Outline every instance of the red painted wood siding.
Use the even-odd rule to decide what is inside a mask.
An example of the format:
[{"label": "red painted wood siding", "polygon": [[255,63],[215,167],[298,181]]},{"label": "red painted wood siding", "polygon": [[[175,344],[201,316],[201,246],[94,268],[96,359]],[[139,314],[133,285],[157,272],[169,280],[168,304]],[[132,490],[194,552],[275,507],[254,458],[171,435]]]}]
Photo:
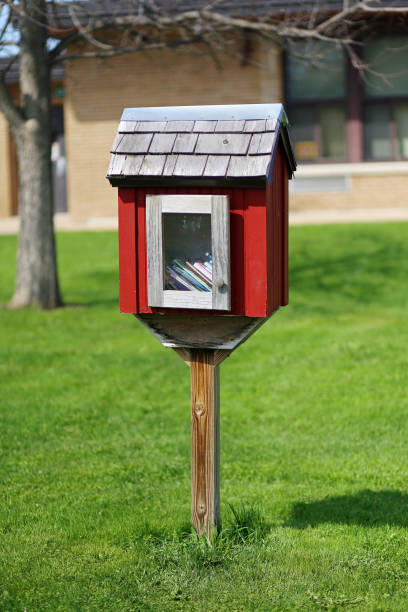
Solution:
[{"label": "red painted wood siding", "polygon": [[281,188],[283,193],[282,208],[283,211],[282,216],[282,283],[281,306],[286,306],[289,302],[289,205],[288,182],[288,168],[285,160],[283,160],[282,167],[282,186]]},{"label": "red painted wood siding", "polygon": [[285,157],[280,147],[276,154],[271,185],[267,184],[266,192],[267,206],[267,228],[269,248],[268,253],[268,310],[269,314],[281,306],[288,305],[288,170]]},{"label": "red painted wood siding", "polygon": [[135,207],[134,201],[135,197],[135,190],[130,188],[119,188],[118,193],[118,228],[119,250],[119,289],[120,311],[126,313],[133,312],[138,312],[137,289],[137,271],[136,248],[136,230]]},{"label": "red painted wood siding", "polygon": [[[231,311],[211,311],[220,314],[229,314],[253,317],[265,317],[287,302],[287,235],[287,169],[283,154],[279,148],[276,155],[272,185],[267,184],[266,189],[260,188],[251,189],[241,188],[226,189],[215,187],[192,188],[164,187],[119,189],[119,244],[120,304],[121,312],[143,313],[168,312],[168,309],[148,307],[146,251],[146,213],[145,202],[147,194],[216,194],[229,196],[230,204]],[[209,314],[209,310],[201,311],[196,309],[184,310],[171,309],[171,312],[185,312],[191,314]]]}]

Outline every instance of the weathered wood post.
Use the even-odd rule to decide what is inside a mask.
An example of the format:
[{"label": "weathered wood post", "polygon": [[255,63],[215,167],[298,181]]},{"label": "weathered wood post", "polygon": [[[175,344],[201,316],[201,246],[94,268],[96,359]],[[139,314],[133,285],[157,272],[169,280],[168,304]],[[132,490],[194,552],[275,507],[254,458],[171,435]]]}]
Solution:
[{"label": "weathered wood post", "polygon": [[121,312],[133,313],[165,346],[173,348],[190,367],[191,383],[191,520],[198,534],[213,535],[220,525],[220,443],[219,368],[221,361],[240,345],[275,312],[288,303],[288,181],[296,167],[288,133],[288,122],[281,103],[248,105],[145,108],[125,109],[113,145],[108,177],[112,185],[119,188],[119,271]]},{"label": "weathered wood post", "polygon": [[215,350],[203,350],[192,349],[191,354],[190,374],[191,378],[191,521],[198,534],[206,534],[210,537],[220,526],[220,405],[219,400],[220,392],[219,365],[214,364]]}]

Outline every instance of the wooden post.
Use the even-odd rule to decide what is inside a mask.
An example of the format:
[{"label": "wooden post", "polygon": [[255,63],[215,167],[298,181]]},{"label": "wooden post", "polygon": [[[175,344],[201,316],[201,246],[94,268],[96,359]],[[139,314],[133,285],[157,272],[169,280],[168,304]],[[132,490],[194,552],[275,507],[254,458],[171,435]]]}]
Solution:
[{"label": "wooden post", "polygon": [[191,349],[191,360],[190,364],[191,380],[191,518],[193,526],[199,535],[204,534],[211,536],[220,526],[220,451],[219,406],[219,366],[215,361],[216,351],[208,349]]}]

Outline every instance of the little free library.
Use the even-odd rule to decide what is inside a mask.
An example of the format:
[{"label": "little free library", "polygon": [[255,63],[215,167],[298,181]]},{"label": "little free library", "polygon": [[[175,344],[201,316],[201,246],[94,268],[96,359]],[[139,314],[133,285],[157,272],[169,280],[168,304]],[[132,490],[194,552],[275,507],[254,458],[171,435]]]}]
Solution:
[{"label": "little free library", "polygon": [[129,108],[124,110],[112,148],[107,178],[118,191],[120,312],[133,314],[167,347],[173,348],[190,367],[191,383],[191,520],[197,532],[211,534],[220,526],[219,401],[219,364],[281,307],[288,304],[288,182],[297,167],[289,137],[287,117],[281,104],[244,105],[140,108]]}]

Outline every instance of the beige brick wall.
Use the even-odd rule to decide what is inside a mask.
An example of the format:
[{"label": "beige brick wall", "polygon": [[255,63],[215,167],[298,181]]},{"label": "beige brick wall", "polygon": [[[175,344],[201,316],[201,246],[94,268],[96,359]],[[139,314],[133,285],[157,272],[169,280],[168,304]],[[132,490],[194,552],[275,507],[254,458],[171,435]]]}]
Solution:
[{"label": "beige brick wall", "polygon": [[11,208],[12,204],[11,199],[10,160],[9,155],[9,131],[7,121],[1,113],[0,115],[0,218],[10,216],[12,211]]},{"label": "beige brick wall", "polygon": [[116,214],[117,190],[113,189],[105,178],[109,159],[109,151],[124,107],[255,103],[280,101],[281,96],[279,52],[256,48],[254,59],[260,59],[259,63],[242,66],[237,59],[222,57],[223,70],[219,71],[209,56],[203,53],[197,54],[161,52],[127,55],[104,61],[80,60],[67,66],[65,112],[65,125],[67,156],[67,180],[69,211],[74,217],[97,216],[112,216]]},{"label": "beige brick wall", "polygon": [[369,208],[391,208],[408,207],[407,175],[396,174],[398,175],[389,174],[376,176],[352,176],[349,180],[349,191],[334,193],[290,194],[290,210],[352,209]]}]

